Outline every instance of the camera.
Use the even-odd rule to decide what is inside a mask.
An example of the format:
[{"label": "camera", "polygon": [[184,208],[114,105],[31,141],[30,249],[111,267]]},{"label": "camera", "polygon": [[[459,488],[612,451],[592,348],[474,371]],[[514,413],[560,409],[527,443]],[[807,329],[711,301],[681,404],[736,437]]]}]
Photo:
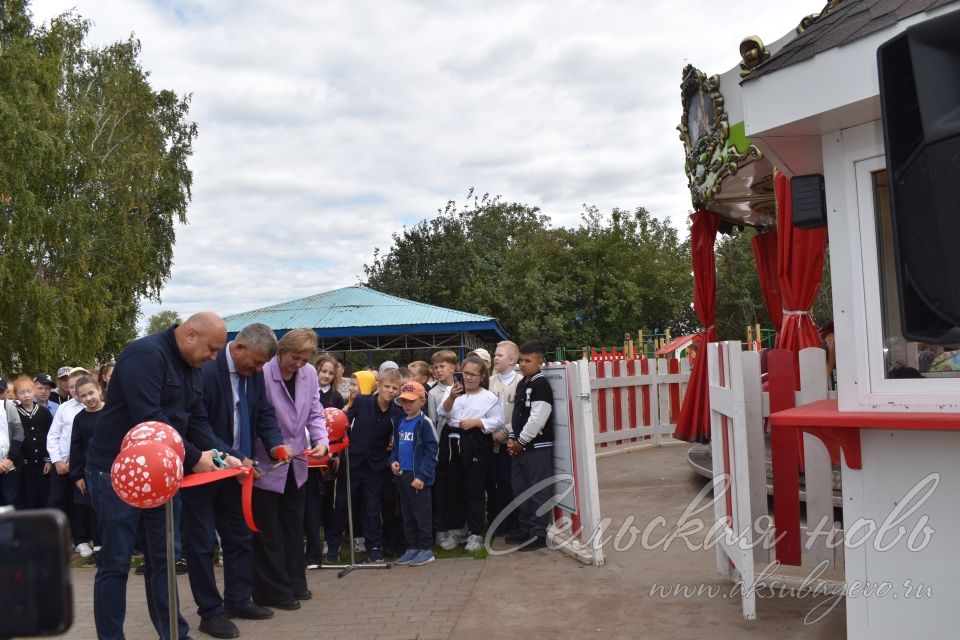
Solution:
[{"label": "camera", "polygon": [[73,621],[73,594],[70,573],[71,549],[67,519],[61,511],[52,509],[31,510],[19,512],[7,507],[0,507],[0,600],[0,638],[40,636],[61,634],[68,630]]}]

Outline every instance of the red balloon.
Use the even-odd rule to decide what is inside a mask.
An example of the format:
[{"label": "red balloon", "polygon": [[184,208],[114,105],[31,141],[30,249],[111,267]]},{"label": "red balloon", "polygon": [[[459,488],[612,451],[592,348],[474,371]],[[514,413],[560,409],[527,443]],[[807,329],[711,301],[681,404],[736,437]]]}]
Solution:
[{"label": "red balloon", "polygon": [[324,411],[328,433],[328,440],[331,443],[341,440],[345,435],[349,425],[349,421],[345,413],[339,409],[332,407],[327,407]]},{"label": "red balloon", "polygon": [[139,508],[150,508],[162,505],[171,499],[180,487],[183,477],[183,464],[177,453],[170,447],[154,441],[138,441],[121,450],[115,459],[111,469],[111,483],[118,497],[127,504]]},{"label": "red balloon", "polygon": [[179,457],[181,462],[185,459],[185,451],[183,439],[175,429],[166,423],[155,421],[141,422],[128,432],[121,443],[121,451],[137,442],[146,441],[156,442],[172,448]]}]

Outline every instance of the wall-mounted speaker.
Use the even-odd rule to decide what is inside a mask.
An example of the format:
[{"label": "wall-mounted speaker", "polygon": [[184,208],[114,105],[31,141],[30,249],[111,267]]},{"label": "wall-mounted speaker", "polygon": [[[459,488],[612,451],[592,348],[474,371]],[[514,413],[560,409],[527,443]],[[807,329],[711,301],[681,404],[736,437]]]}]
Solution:
[{"label": "wall-mounted speaker", "polygon": [[960,10],[912,26],[878,48],[878,64],[889,189],[891,201],[903,335],[907,339],[936,344],[960,344]]}]

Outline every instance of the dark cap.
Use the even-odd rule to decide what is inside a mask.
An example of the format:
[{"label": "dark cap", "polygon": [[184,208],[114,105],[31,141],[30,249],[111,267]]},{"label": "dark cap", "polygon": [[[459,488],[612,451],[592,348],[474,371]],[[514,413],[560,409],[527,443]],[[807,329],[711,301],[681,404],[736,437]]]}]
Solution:
[{"label": "dark cap", "polygon": [[50,387],[54,387],[54,381],[52,377],[46,373],[39,373],[34,376],[33,381],[37,383],[43,384]]},{"label": "dark cap", "polygon": [[0,393],[5,393],[8,387],[8,383],[6,379],[2,378],[0,378]]}]

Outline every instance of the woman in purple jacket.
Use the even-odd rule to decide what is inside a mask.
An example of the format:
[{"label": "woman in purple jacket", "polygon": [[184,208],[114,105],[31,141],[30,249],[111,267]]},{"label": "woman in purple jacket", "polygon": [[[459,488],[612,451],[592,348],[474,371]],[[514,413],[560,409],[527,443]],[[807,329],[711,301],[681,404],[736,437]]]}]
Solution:
[{"label": "woman in purple jacket", "polygon": [[[253,599],[257,604],[288,610],[300,609],[300,600],[310,599],[312,595],[307,587],[303,539],[302,535],[305,503],[304,485],[308,475],[307,463],[302,455],[296,455],[289,465],[276,466],[258,440],[255,446],[255,457],[264,475],[255,482],[253,512],[260,533],[254,536],[254,582]],[[278,354],[264,366],[264,376],[268,400],[273,405],[284,442],[298,454],[309,450],[309,455],[320,457],[326,453],[328,442],[325,417],[320,400],[316,370],[307,363],[317,352],[317,335],[310,329],[294,329],[278,340]]]}]

